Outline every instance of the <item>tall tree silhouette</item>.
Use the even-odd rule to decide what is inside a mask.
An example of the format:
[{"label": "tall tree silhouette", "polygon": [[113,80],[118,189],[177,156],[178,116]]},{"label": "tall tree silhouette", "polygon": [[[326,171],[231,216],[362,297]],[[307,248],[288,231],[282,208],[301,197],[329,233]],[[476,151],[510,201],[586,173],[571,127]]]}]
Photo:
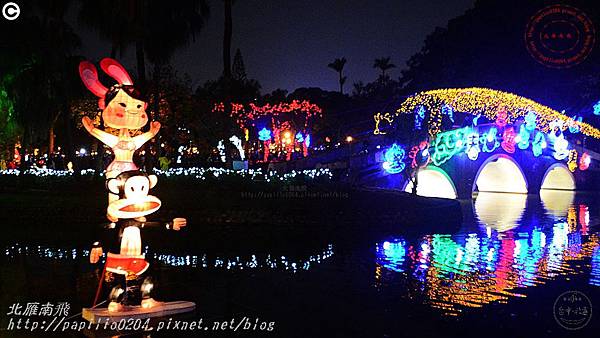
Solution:
[{"label": "tall tree silhouette", "polygon": [[247,76],[243,59],[240,49],[238,48],[234,56],[232,68],[232,75],[234,80],[236,80],[243,81],[247,79]]},{"label": "tall tree silhouette", "polygon": [[381,79],[385,79],[386,75],[386,71],[392,68],[395,68],[396,66],[395,64],[391,63],[391,58],[389,57],[383,57],[381,58],[375,59],[373,66],[374,68],[378,68],[381,72]]},{"label": "tall tree silhouette", "polygon": [[328,64],[328,67],[336,71],[339,75],[339,79],[340,93],[344,94],[343,93],[343,86],[347,79],[347,77],[343,76],[343,69],[347,61],[344,56],[341,58],[337,58],[332,62]]},{"label": "tall tree silhouette", "polygon": [[223,48],[223,75],[226,79],[231,77],[231,51],[232,29],[232,10],[233,0],[224,0],[224,25]]},{"label": "tall tree silhouette", "polygon": [[100,0],[98,1],[83,1],[79,13],[79,21],[98,32],[100,36],[110,41],[111,45],[111,56],[116,57],[117,52],[121,53],[129,46],[133,44],[135,48],[138,76],[136,83],[143,87],[146,81],[146,59],[155,64],[165,64],[176,50],[186,45],[195,38],[195,34],[200,31],[209,15],[209,8],[206,0],[186,0],[178,1],[176,7],[169,2],[144,0]]}]

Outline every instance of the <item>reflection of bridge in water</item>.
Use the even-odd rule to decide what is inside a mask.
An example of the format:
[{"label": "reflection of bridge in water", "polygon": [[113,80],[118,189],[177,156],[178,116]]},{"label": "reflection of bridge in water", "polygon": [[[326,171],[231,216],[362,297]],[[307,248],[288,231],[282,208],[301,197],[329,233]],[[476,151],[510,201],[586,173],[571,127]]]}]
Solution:
[{"label": "reflection of bridge in water", "polygon": [[379,113],[375,115],[375,133],[384,143],[393,144],[375,155],[381,169],[375,185],[412,191],[413,182],[417,182],[417,193],[421,195],[452,198],[470,198],[473,192],[497,192],[532,193],[542,190],[591,190],[600,187],[599,154],[593,150],[599,147],[600,131],[574,115],[570,117],[533,101],[513,94],[482,88],[465,88],[428,91],[409,97],[395,113]]},{"label": "reflection of bridge in water", "polygon": [[[491,303],[506,303],[511,297],[527,297],[527,288],[538,286],[556,280],[567,280],[571,277],[589,272],[589,278],[585,278],[590,285],[600,286],[600,238],[597,232],[591,231],[595,224],[590,224],[590,208],[584,203],[574,203],[574,191],[550,191],[542,196],[541,205],[545,213],[540,214],[530,211],[535,201],[527,200],[524,194],[481,193],[474,202],[474,213],[479,227],[453,235],[440,233],[424,236],[416,240],[394,237],[376,244],[375,278],[377,288],[395,288],[399,283],[406,284],[409,294],[424,294],[426,303],[448,315],[458,315],[467,308],[479,308]],[[514,196],[509,208],[497,207]]]}]

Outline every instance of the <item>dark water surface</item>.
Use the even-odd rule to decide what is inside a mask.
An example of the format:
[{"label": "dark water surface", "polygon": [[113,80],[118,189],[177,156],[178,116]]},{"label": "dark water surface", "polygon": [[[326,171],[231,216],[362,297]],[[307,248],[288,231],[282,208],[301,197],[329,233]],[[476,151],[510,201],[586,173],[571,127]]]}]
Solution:
[{"label": "dark water surface", "polygon": [[[384,236],[358,227],[346,231],[341,227],[322,233],[316,228],[290,233],[286,231],[225,236],[197,236],[192,233],[142,235],[153,265],[152,273],[156,278],[157,300],[189,300],[197,303],[197,311],[189,318],[216,321],[247,318],[274,323],[274,331],[220,332],[219,336],[348,337],[589,337],[598,335],[600,314],[594,314],[587,327],[572,331],[566,330],[556,323],[553,308],[556,299],[565,291],[576,290],[584,293],[595,306],[600,306],[600,196],[567,192],[546,192],[539,196],[480,193],[474,201],[462,201],[464,220],[459,230],[406,235],[403,230],[407,226],[399,223],[396,232]],[[70,314],[76,314],[82,307],[91,305],[101,270],[88,263],[86,241],[68,244],[14,243],[3,249],[0,261],[0,305],[2,330],[7,327],[9,306],[14,303],[68,301],[71,306]],[[214,332],[170,332],[150,333],[151,337],[170,336],[214,336]],[[10,332],[3,330],[0,336],[26,336],[24,332]],[[84,334],[68,331],[56,336],[80,336]],[[374,229],[378,224],[365,224],[364,229]],[[35,332],[28,336],[46,336]]]}]

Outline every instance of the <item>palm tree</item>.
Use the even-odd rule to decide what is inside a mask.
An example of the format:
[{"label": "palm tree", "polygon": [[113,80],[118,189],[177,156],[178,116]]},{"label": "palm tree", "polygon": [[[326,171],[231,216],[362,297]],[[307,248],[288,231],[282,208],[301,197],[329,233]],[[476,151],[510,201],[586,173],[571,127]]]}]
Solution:
[{"label": "palm tree", "polygon": [[206,0],[192,0],[178,1],[176,6],[168,2],[144,0],[101,0],[97,1],[82,1],[79,17],[80,22],[97,31],[104,38],[111,42],[111,56],[115,58],[117,51],[122,53],[128,45],[135,44],[138,77],[136,84],[144,88],[146,79],[146,57],[155,64],[165,64],[176,49],[186,45],[195,38],[195,34],[201,30],[209,14],[209,8]]},{"label": "palm tree", "polygon": [[342,72],[345,65],[347,61],[344,56],[343,58],[337,58],[332,62],[328,64],[328,67],[338,72],[339,76],[340,93],[344,94],[343,93],[343,85],[348,77],[343,76]]},{"label": "palm tree", "polygon": [[375,59],[373,67],[375,68],[379,68],[381,71],[381,77],[383,80],[386,76],[385,72],[390,69],[395,67],[397,66],[391,63],[390,62],[391,58],[389,57],[384,57],[376,59]]}]

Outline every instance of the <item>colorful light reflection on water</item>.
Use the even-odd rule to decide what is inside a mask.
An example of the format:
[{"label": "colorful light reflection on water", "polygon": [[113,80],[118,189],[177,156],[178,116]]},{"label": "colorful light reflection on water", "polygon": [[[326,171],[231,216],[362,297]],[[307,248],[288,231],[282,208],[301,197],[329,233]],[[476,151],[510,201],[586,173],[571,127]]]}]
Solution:
[{"label": "colorful light reflection on water", "polygon": [[512,297],[526,297],[526,289],[580,274],[589,274],[589,284],[600,286],[600,236],[590,230],[590,206],[583,204],[573,204],[573,193],[542,197],[543,215],[533,216],[525,211],[524,195],[515,196],[516,202],[505,209],[497,207],[505,204],[499,203],[510,198],[511,194],[485,194],[483,201],[473,201],[476,223],[469,233],[461,232],[457,234],[433,234],[410,240],[402,237],[389,238],[376,244],[376,255],[375,286],[382,287],[397,285],[406,285],[408,295],[419,295],[426,303],[448,315],[458,315],[467,308],[478,308],[494,302],[505,303]]}]

